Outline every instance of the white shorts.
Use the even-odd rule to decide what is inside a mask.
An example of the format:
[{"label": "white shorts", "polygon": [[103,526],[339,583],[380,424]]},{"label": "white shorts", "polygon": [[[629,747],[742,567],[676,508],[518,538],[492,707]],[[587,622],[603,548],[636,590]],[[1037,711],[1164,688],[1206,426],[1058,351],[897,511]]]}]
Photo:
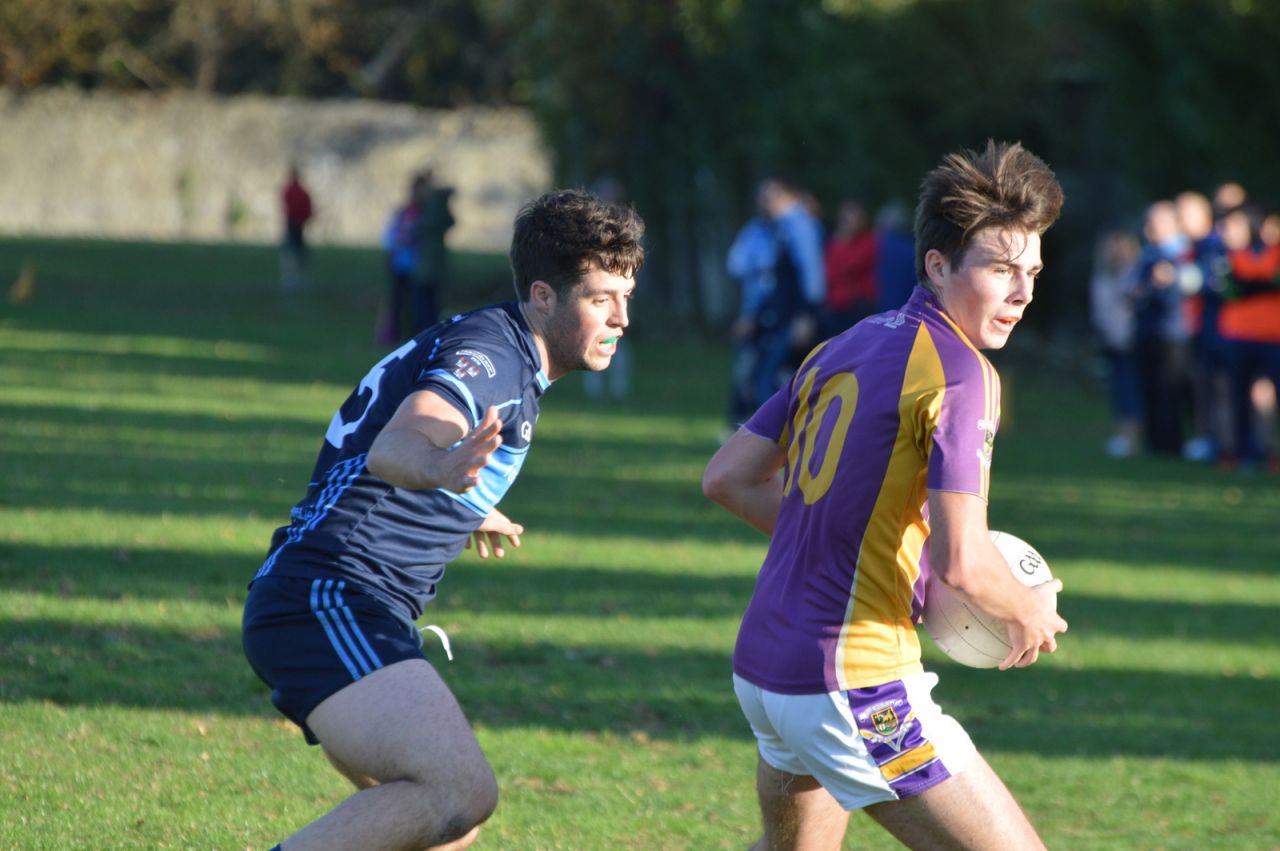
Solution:
[{"label": "white shorts", "polygon": [[736,695],[757,739],[761,758],[769,765],[788,774],[813,776],[849,812],[872,804],[914,796],[967,768],[977,753],[966,731],[931,699],[931,691],[938,681],[936,674],[922,673],[878,686],[824,694],[793,695],[770,692],[734,675],[733,679]]}]

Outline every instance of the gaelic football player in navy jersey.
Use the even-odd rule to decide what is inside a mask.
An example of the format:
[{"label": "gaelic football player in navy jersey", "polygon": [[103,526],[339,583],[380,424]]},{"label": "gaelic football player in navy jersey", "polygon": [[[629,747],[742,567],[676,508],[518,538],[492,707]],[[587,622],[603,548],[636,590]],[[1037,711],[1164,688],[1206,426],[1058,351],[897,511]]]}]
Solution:
[{"label": "gaelic football player in navy jersey", "polygon": [[1029,304],[1041,265],[1041,236],[1057,218],[1064,196],[1051,170],[1021,146],[990,143],[984,151],[948,155],[923,181],[916,219],[918,285],[905,306],[864,320],[813,350],[797,372],[710,460],[703,483],[705,494],[772,538],[739,631],[733,662],[735,693],[758,742],[757,790],[765,830],[758,849],[839,849],[852,811],[862,809],[910,848],[1042,849],[1035,829],[960,726],[930,696],[938,677],[923,670],[916,632],[928,570],[960,595],[1008,624],[1013,649],[1000,668],[1032,665],[1067,625],[1056,612],[1057,579],[1033,589],[1018,583],[988,537],[987,510],[992,444],[1000,418],[1000,378],[980,349],[1001,349]]},{"label": "gaelic football player in navy jersey", "polygon": [[307,494],[292,510],[290,524],[277,530],[246,600],[243,637],[246,654],[256,673],[272,688],[272,701],[359,791],[282,843],[284,850],[465,848],[472,843],[497,802],[497,781],[454,697],[426,659],[414,623],[433,596],[449,562],[473,542],[480,556],[503,556],[506,543],[517,547],[523,530],[495,507],[516,477],[533,440],[541,396],[554,380],[573,370],[601,370],[608,366],[626,327],[635,276],[643,262],[643,223],[635,213],[579,190],[551,192],[524,206],[516,217],[510,257],[519,301],[486,307],[433,326],[377,362],[335,414],[326,432]]}]

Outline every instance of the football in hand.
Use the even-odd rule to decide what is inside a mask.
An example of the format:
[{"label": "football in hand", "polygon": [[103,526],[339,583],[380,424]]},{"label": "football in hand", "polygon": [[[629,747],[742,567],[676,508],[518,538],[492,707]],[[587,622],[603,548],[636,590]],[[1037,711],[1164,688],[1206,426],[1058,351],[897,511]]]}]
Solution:
[{"label": "football in hand", "polygon": [[[926,631],[935,644],[950,658],[963,665],[976,668],[993,668],[1006,658],[1012,650],[1005,623],[990,616],[965,601],[935,577],[931,577],[926,585],[923,609],[923,623]],[[1026,586],[1035,587],[1053,578],[1048,564],[1038,551],[1027,542],[1011,534],[992,530],[990,534],[993,543],[1006,560],[1013,575]]]}]

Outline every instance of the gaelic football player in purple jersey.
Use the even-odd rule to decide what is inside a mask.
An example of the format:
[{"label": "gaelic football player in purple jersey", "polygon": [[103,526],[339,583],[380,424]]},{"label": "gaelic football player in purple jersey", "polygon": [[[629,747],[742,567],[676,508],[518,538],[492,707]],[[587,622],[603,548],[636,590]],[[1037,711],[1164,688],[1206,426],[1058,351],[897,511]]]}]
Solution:
[{"label": "gaelic football player in purple jersey", "polygon": [[570,371],[606,369],[628,324],[628,306],[643,259],[643,223],[635,213],[578,190],[548,193],[524,206],[516,217],[510,257],[518,300],[482,308],[431,327],[378,362],[335,414],[326,433],[307,492],[275,535],[246,599],[242,636],[249,663],[272,690],[272,701],[358,790],[339,805],[277,846],[287,850],[461,848],[471,844],[498,802],[496,778],[455,698],[424,655],[415,622],[434,595],[448,563],[473,542],[481,556],[504,554],[504,541],[517,546],[523,530],[495,507],[519,473],[533,438],[541,398],[552,382]]},{"label": "gaelic football player in purple jersey", "polygon": [[923,181],[915,221],[918,286],[901,309],[872,316],[814,349],[796,373],[711,459],[703,479],[705,494],[772,538],[738,634],[733,661],[735,692],[759,743],[757,789],[765,829],[757,849],[839,849],[852,811],[864,810],[907,847],[1022,849],[1044,847],[1032,825],[957,722],[930,699],[936,676],[923,670],[916,630],[928,571],[972,603],[1008,623],[1013,649],[1000,668],[1025,667],[1056,648],[1056,635],[1068,626],[1056,612],[1057,579],[1033,589],[1016,581],[988,537],[987,506],[992,445],[1000,420],[1000,377],[980,350],[1001,348],[1031,302],[1041,264],[1041,237],[1058,216],[1064,196],[1050,168],[1019,145],[989,142],[984,151],[949,154]]}]

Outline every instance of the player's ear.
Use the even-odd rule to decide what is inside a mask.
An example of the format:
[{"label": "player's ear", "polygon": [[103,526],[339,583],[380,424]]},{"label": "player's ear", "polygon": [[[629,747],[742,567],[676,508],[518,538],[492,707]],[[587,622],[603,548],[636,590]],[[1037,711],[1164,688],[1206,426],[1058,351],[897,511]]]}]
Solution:
[{"label": "player's ear", "polygon": [[940,289],[949,270],[949,261],[938,249],[930,249],[926,254],[924,260],[924,267],[927,278],[933,284],[935,289]]},{"label": "player's ear", "polygon": [[549,314],[554,312],[556,301],[556,293],[553,287],[541,280],[535,280],[530,287],[530,305],[541,314]]}]

